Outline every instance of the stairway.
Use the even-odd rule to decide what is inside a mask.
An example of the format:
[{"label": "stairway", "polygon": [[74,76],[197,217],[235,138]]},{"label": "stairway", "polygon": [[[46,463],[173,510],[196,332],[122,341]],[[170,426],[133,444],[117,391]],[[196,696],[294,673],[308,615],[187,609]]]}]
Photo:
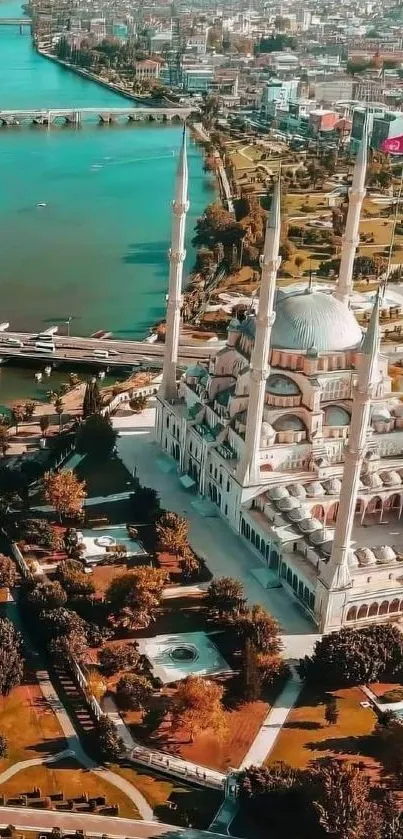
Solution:
[{"label": "stairway", "polygon": [[52,676],[56,684],[60,698],[77,727],[80,735],[87,735],[92,732],[94,725],[94,721],[86,703],[80,688],[76,684],[71,674],[67,663],[62,660],[52,662]]}]

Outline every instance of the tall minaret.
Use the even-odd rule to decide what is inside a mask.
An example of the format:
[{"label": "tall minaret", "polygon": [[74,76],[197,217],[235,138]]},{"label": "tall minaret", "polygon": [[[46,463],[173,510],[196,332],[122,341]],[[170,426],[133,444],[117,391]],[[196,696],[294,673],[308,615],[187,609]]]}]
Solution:
[{"label": "tall minaret", "polygon": [[280,211],[280,180],[278,180],[274,188],[271,210],[266,227],[264,251],[261,261],[261,281],[254,344],[251,359],[250,388],[245,436],[245,445],[243,457],[239,464],[237,478],[243,485],[260,482],[260,464],[259,460],[261,427],[263,418],[264,401],[266,381],[270,372],[269,359],[271,332],[275,317],[274,304],[277,271],[280,263],[279,252],[281,224]]},{"label": "tall minaret", "polygon": [[368,139],[367,118],[364,123],[362,140],[357,155],[354,169],[352,185],[349,194],[349,202],[345,232],[343,236],[340,267],[338,281],[333,295],[347,306],[353,289],[353,269],[356,252],[359,242],[359,227],[362,205],[366,193],[365,182],[367,163]]},{"label": "tall minaret", "polygon": [[366,449],[371,409],[371,403],[374,396],[378,378],[378,357],[380,341],[379,323],[380,295],[378,294],[371,316],[371,320],[360,351],[358,377],[354,394],[348,446],[346,450],[341,492],[331,555],[329,561],[322,571],[320,578],[318,609],[319,623],[321,631],[340,628],[341,623],[341,612],[344,602],[343,590],[350,587],[351,581],[348,563],[360,476]]},{"label": "tall minaret", "polygon": [[162,379],[159,395],[161,400],[171,400],[177,396],[177,385],[176,380],[180,322],[183,265],[186,254],[184,246],[185,238],[186,214],[190,205],[187,198],[188,188],[188,172],[186,142],[186,127],[184,125],[182,145],[179,158],[176,180],[175,197],[172,206],[173,210],[172,223],[171,246],[169,253],[170,271],[166,323],[165,346]]}]

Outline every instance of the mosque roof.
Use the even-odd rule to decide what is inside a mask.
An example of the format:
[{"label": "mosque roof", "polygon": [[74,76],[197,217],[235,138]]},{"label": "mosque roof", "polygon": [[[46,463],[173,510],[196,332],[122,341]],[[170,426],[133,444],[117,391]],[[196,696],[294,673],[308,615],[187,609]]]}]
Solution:
[{"label": "mosque roof", "polygon": [[306,351],[313,350],[320,352],[342,351],[360,345],[362,338],[361,330],[352,312],[332,295],[317,291],[305,291],[292,294],[278,293],[276,301],[276,317],[272,331],[271,342],[273,347],[294,350]]},{"label": "mosque roof", "polygon": [[341,426],[346,426],[350,424],[351,416],[347,410],[341,406],[332,406],[325,407],[324,416],[324,422],[326,426],[334,427]]},{"label": "mosque roof", "polygon": [[300,389],[294,381],[288,377],[280,374],[273,374],[268,377],[266,384],[266,391],[274,395],[300,395]]},{"label": "mosque roof", "polygon": [[276,432],[287,431],[300,431],[305,430],[305,426],[302,420],[298,417],[292,414],[285,414],[280,417],[273,423],[273,427]]}]

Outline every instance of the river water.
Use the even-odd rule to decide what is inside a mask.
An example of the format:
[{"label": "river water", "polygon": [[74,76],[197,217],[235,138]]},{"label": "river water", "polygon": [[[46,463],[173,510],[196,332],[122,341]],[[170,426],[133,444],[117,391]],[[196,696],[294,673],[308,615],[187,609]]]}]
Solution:
[{"label": "river water", "polygon": [[[107,329],[118,335],[139,338],[145,335],[149,326],[164,314],[168,272],[167,253],[170,231],[170,209],[181,129],[178,125],[141,124],[134,126],[84,126],[78,130],[68,127],[47,128],[23,127],[0,129],[0,321],[9,321],[12,328],[35,330],[72,316],[72,333],[89,334],[98,329]],[[118,106],[128,100],[37,55],[27,34],[20,35],[17,27],[0,27],[0,108]],[[200,150],[189,140],[190,210],[188,216],[188,254],[186,268],[190,270],[194,257],[190,243],[196,219],[214,196],[214,182],[203,171]],[[0,16],[21,16],[20,3],[0,1]],[[0,379],[0,402],[5,401],[5,390],[12,369]]]}]

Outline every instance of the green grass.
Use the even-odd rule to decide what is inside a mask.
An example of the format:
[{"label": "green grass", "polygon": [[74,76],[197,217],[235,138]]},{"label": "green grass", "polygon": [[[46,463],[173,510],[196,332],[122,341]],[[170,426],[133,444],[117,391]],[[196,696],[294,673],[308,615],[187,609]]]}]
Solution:
[{"label": "green grass", "polygon": [[120,459],[116,457],[112,457],[105,461],[86,456],[77,467],[75,471],[78,478],[85,481],[87,490],[88,497],[105,496],[124,492],[134,489],[135,483],[133,478]]}]

